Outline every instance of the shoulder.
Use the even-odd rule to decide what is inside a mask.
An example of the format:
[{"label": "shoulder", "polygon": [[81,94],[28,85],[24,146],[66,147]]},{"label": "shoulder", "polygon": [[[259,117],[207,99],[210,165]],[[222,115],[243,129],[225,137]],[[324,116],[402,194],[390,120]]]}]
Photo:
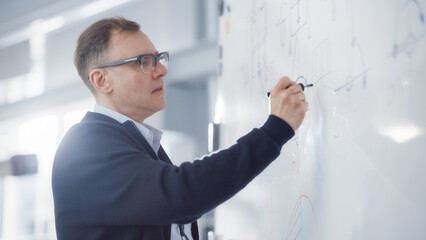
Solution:
[{"label": "shoulder", "polygon": [[86,138],[90,139],[93,138],[98,138],[103,136],[114,135],[120,135],[126,132],[121,123],[105,115],[98,113],[88,112],[83,119],[72,127],[70,129],[66,134],[64,138],[73,136],[82,137],[82,134]]},{"label": "shoulder", "polygon": [[98,113],[88,112],[81,121],[69,129],[61,141],[58,151],[63,151],[70,152],[68,151],[94,150],[92,151],[111,149],[116,147],[131,146],[134,141],[135,143],[135,138],[132,134],[131,127],[127,124],[122,124],[115,120],[107,116]]}]

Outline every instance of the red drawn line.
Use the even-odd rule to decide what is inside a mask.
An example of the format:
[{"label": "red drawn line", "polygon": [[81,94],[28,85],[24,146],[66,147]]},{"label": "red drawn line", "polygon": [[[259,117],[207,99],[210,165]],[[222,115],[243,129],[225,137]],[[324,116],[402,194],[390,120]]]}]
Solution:
[{"label": "red drawn line", "polygon": [[[288,240],[293,228],[297,221],[297,218],[292,228],[291,226],[292,224],[296,214],[296,211],[298,208],[299,205],[302,209],[301,202],[302,198],[306,198],[308,200],[312,210],[314,218],[315,224],[315,225],[317,232],[318,240],[320,239],[318,226],[317,219],[312,202],[308,196],[306,195],[301,195],[297,200],[295,206],[294,206],[290,224],[289,225],[289,230],[286,239]],[[301,208],[301,213],[296,217],[299,218],[302,213],[303,208],[302,210]],[[298,233],[297,237],[299,235]],[[290,230],[291,228],[291,232]]]}]

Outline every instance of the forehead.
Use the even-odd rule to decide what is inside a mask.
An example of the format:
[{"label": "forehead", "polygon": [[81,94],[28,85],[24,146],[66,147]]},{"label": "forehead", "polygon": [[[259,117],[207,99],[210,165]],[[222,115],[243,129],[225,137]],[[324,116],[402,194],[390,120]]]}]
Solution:
[{"label": "forehead", "polygon": [[140,31],[136,32],[126,32],[112,31],[111,33],[109,46],[108,51],[108,55],[110,59],[118,59],[132,57],[137,55],[149,53],[154,54],[156,53],[156,49],[148,37],[144,33]]}]

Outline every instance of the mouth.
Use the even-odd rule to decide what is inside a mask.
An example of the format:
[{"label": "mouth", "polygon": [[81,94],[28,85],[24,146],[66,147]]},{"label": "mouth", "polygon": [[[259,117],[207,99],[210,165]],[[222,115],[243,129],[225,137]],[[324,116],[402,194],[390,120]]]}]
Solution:
[{"label": "mouth", "polygon": [[164,86],[162,85],[152,91],[152,93],[156,93],[161,92],[164,90]]}]

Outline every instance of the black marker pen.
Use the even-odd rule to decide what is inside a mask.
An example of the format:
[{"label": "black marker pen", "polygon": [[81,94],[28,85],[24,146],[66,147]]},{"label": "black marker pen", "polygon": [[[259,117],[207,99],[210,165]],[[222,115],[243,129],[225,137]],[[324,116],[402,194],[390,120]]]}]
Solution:
[{"label": "black marker pen", "polygon": [[[306,85],[301,83],[297,83],[301,86],[303,92],[305,88],[311,87],[314,85],[312,84],[306,84]],[[271,92],[267,92],[267,96],[269,97]]]}]

